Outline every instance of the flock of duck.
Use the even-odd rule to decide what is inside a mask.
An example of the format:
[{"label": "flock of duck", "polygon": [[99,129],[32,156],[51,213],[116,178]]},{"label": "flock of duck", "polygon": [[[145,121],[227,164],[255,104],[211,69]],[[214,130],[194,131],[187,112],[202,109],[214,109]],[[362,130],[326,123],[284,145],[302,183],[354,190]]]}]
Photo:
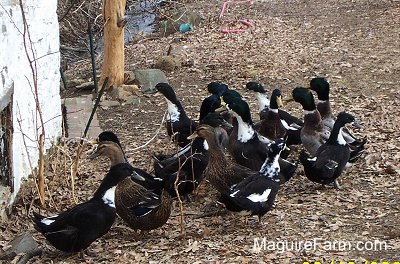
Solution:
[{"label": "flock of duck", "polygon": [[[154,155],[154,175],[130,165],[117,136],[111,131],[102,132],[97,139],[97,148],[90,158],[99,156],[108,157],[110,161],[110,169],[91,199],[57,215],[46,217],[34,212],[33,219],[35,228],[42,233],[51,245],[60,250],[67,252],[80,252],[83,258],[83,252],[94,241],[108,232],[118,214],[133,231],[135,237],[142,231],[155,229],[165,224],[170,216],[172,200],[177,197],[184,197],[192,193],[205,178],[219,194],[218,201],[224,204],[227,210],[246,216],[256,215],[259,219],[272,208],[280,186],[291,179],[299,164],[289,161],[290,145],[303,145],[298,161],[304,168],[305,175],[309,180],[323,185],[332,184],[340,189],[337,180],[348,164],[356,162],[363,152],[366,139],[357,139],[345,125],[350,124],[357,128],[361,128],[354,116],[345,112],[340,113],[334,118],[329,99],[329,82],[324,78],[318,77],[311,80],[309,88],[297,87],[292,90],[293,100],[302,106],[304,113],[303,121],[282,110],[282,95],[279,89],[274,89],[270,98],[262,85],[256,82],[250,82],[245,85],[248,90],[254,92],[259,104],[259,121],[253,122],[249,106],[238,92],[219,82],[213,82],[208,85],[210,96],[204,99],[200,108],[199,122],[189,118],[171,86],[166,83],[158,83],[155,88],[166,98],[169,113],[166,123],[167,133],[180,148],[176,153]],[[316,92],[318,99],[316,104],[312,91]]]}]

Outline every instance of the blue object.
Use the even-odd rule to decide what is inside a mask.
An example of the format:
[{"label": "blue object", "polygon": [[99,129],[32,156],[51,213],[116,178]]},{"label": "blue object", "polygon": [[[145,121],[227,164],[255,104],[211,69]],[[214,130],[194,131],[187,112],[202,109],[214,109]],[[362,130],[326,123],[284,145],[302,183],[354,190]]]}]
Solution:
[{"label": "blue object", "polygon": [[193,30],[193,28],[191,24],[187,23],[184,23],[179,26],[179,31],[182,33],[188,32]]}]

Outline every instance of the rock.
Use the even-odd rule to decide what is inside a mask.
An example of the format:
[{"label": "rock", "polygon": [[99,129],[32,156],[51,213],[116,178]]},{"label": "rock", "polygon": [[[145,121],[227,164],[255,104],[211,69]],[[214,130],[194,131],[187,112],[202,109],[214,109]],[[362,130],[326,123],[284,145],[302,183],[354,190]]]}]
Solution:
[{"label": "rock", "polygon": [[92,81],[90,82],[85,82],[81,84],[76,86],[76,89],[89,90],[93,90],[95,89],[94,82]]},{"label": "rock", "polygon": [[37,243],[29,232],[27,232],[15,238],[10,244],[11,247],[6,250],[0,257],[0,259],[5,260],[12,260],[18,255],[22,253],[39,252],[39,248]]},{"label": "rock", "polygon": [[124,84],[130,85],[135,83],[135,76],[133,71],[125,71],[124,76]]},{"label": "rock", "polygon": [[122,101],[126,101],[126,99],[137,92],[139,88],[138,87],[137,85],[122,85],[118,87],[115,87],[110,91],[109,95],[114,99]]},{"label": "rock", "polygon": [[134,105],[139,105],[140,103],[140,97],[133,95],[130,96],[126,98],[125,97],[125,102],[122,104],[127,105],[127,104]]},{"label": "rock", "polygon": [[136,94],[139,90],[139,89],[138,85],[134,84],[125,84],[120,86],[126,91],[131,93],[132,94]]},{"label": "rock", "polygon": [[[201,16],[197,13],[193,11],[183,10],[185,11],[179,11],[175,14],[173,15],[172,19],[167,20],[162,22],[160,28],[161,33],[165,36],[167,36],[180,30],[180,26],[183,24],[189,24],[191,27],[200,25],[201,20]],[[193,29],[192,27],[191,30]]]},{"label": "rock", "polygon": [[136,70],[135,73],[135,77],[136,81],[141,88],[142,92],[147,93],[152,93],[156,92],[154,89],[156,84],[162,82],[166,83],[168,82],[164,72],[159,69],[142,69],[140,70]]},{"label": "rock", "polygon": [[123,89],[123,87],[113,87],[109,94],[113,99],[120,100],[125,100],[123,99],[131,95],[131,93]]},{"label": "rock", "polygon": [[115,100],[105,100],[101,102],[100,103],[99,105],[104,109],[108,109],[110,107],[120,106],[120,102]]},{"label": "rock", "polygon": [[67,80],[67,86],[68,88],[72,88],[83,84],[87,82],[87,80],[81,79],[73,79],[71,80]]},{"label": "rock", "polygon": [[168,72],[173,71],[178,68],[181,67],[182,63],[181,62],[177,57],[169,55],[165,56],[163,56],[158,59],[154,66],[155,68],[163,70]]}]

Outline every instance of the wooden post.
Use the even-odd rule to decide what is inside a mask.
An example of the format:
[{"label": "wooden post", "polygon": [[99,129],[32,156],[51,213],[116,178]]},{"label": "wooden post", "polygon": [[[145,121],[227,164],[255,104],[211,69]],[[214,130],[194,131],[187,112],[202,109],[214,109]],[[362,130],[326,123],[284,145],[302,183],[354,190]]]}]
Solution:
[{"label": "wooden post", "polygon": [[124,81],[124,25],[126,24],[126,20],[124,16],[125,10],[126,0],[103,0],[103,15],[105,24],[104,31],[104,57],[100,80],[101,86],[107,76],[109,79],[107,88],[114,86],[122,85]]}]

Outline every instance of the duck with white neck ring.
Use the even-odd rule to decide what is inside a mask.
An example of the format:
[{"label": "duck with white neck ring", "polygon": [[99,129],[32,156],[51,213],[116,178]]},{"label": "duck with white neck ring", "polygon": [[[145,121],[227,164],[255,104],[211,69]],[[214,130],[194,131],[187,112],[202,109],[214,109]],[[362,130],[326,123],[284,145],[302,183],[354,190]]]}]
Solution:
[{"label": "duck with white neck ring", "polygon": [[[268,151],[269,145],[272,141],[260,135],[255,131],[248,104],[239,98],[237,98],[226,104],[226,108],[233,114],[237,121],[237,123],[233,125],[237,127],[237,134],[230,134],[230,143],[228,147],[228,150],[236,162],[253,170],[259,171],[266,158],[268,157]],[[279,158],[279,162],[281,169],[280,173],[281,179],[281,185],[287,181],[294,175],[297,165],[290,162],[282,158]],[[232,137],[236,136],[236,138]]]},{"label": "duck with white neck ring", "polygon": [[108,232],[114,222],[116,216],[115,193],[116,187],[118,183],[131,176],[132,172],[130,164],[122,162],[111,167],[98,188],[93,195],[91,199],[75,206],[57,215],[46,217],[39,214],[33,211],[33,221],[36,230],[43,234],[49,243],[59,250],[70,253],[73,252],[80,252],[80,257],[84,259],[84,252],[90,245],[93,242]]},{"label": "duck with white neck ring", "polygon": [[165,97],[168,107],[168,114],[166,123],[167,133],[180,147],[184,147],[191,142],[187,138],[194,131],[198,124],[197,122],[189,118],[186,113],[181,103],[177,97],[173,89],[169,84],[165,83],[158,83],[155,87],[156,90],[161,93]]},{"label": "duck with white neck ring", "polygon": [[355,118],[351,114],[344,112],[338,113],[338,115],[329,138],[325,143],[320,146],[314,155],[310,156],[303,151],[300,155],[300,161],[303,165],[306,177],[311,181],[325,185],[333,182],[336,188],[340,188],[337,179],[343,172],[350,157],[350,149],[348,146],[341,133],[346,124],[351,124],[357,128],[361,127]]}]

